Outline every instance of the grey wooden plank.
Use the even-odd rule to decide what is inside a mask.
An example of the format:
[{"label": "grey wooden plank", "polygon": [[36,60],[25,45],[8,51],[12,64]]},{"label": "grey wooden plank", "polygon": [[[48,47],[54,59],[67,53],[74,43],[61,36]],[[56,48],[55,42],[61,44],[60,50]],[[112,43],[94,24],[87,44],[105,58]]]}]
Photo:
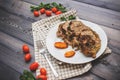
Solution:
[{"label": "grey wooden plank", "polygon": [[[23,28],[24,31],[26,28],[29,28],[30,31],[30,28],[31,28],[31,22],[29,22],[23,19],[20,19],[17,17],[12,15],[12,14],[7,14],[4,11],[1,10],[1,16],[3,16],[3,13],[5,17],[7,15],[7,18],[4,20],[4,19],[1,19],[1,21],[3,21],[3,24],[7,24],[8,23],[8,25],[11,25],[12,26],[11,24],[13,24],[13,27],[14,27],[14,25],[16,23],[17,25],[23,25],[21,26]],[[109,37],[109,39],[114,39],[114,40],[117,40],[119,42],[118,40],[120,40],[119,37],[120,37],[120,35],[119,35],[120,33],[119,30],[116,30],[111,28],[104,27],[104,26],[102,27],[105,31],[106,32],[108,37]],[[6,29],[5,29],[1,27],[1,30],[5,32],[9,32],[8,34],[12,35],[12,34],[15,34],[16,35],[15,33],[17,33],[20,37],[24,36],[25,39],[25,36],[24,35],[20,34],[21,32],[19,32],[19,30],[14,30],[14,28],[11,27],[8,27],[8,28],[12,28],[11,30],[14,30],[14,31],[6,30],[7,29],[7,27],[5,27]],[[7,19],[8,19],[8,22],[7,22]],[[14,31],[17,31],[14,33]],[[10,33],[10,32],[13,32],[13,33]],[[111,33],[111,32],[114,32],[114,33]],[[5,20],[6,22],[4,22]],[[17,33],[18,31],[19,33]],[[20,35],[22,35],[22,36],[20,36]],[[1,17],[4,18],[4,17]],[[9,20],[10,19],[10,20]],[[17,19],[17,20],[16,20]],[[11,21],[11,22],[10,22]],[[14,22],[14,23],[13,23]],[[27,32],[27,31],[26,31]],[[20,35],[19,35],[20,34]]]},{"label": "grey wooden plank", "polygon": [[32,22],[28,21],[27,20],[14,15],[10,14],[7,13],[1,10],[0,9],[1,14],[0,12],[0,22],[1,26],[0,24],[0,30],[8,34],[21,40],[25,42],[31,44],[29,45],[33,45],[32,30],[31,26],[32,28]]},{"label": "grey wooden plank", "polygon": [[0,31],[0,36],[1,34],[0,39],[1,39],[0,42],[2,44],[11,50],[15,52],[17,52],[21,54],[23,53],[22,50],[22,46],[23,44],[27,44],[30,48],[30,51],[33,57],[34,60],[34,51],[33,46],[30,45],[18,39],[8,35],[9,34],[6,34]]},{"label": "grey wooden plank", "polygon": [[108,45],[110,48],[111,50],[112,48],[112,52],[116,54],[120,55],[120,45],[119,47],[120,43],[120,42],[119,42],[115,40],[109,40]]},{"label": "grey wooden plank", "polygon": [[[110,25],[112,26],[104,27],[103,28],[107,34],[110,40],[109,44],[113,46],[111,47],[117,54],[113,55],[107,59],[107,60],[112,62],[108,64],[110,65],[102,64],[95,65],[95,69],[92,69],[92,71],[95,75],[91,75],[90,75],[89,79],[91,76],[97,77],[96,78],[93,79],[99,78],[97,79],[103,79],[103,78],[107,79],[111,79],[108,77],[109,76],[111,77],[112,74],[113,78],[110,78],[112,79],[115,78],[115,79],[119,79],[118,76],[120,75],[116,75],[115,77],[115,74],[119,72],[119,70],[119,66],[116,67],[116,63],[117,65],[119,60],[119,55],[116,55],[119,54],[119,30],[114,30],[117,29],[119,29],[119,22],[118,24],[119,16],[119,12],[117,12],[105,9],[99,8],[94,6],[88,5],[82,3],[75,3],[77,4],[75,8],[78,9],[78,13],[81,12],[83,13],[79,14],[79,17],[87,20],[91,20],[91,21],[95,22],[95,19],[97,23],[99,21],[104,22],[101,24]],[[2,56],[1,57],[3,58],[0,58],[2,61],[3,62],[6,64],[9,62],[10,63],[9,65],[16,70],[19,68],[21,68],[19,65],[17,66],[14,61],[16,59],[12,59],[13,57],[9,57],[8,55],[12,56],[8,53],[12,53],[16,56],[13,56],[16,57],[22,61],[24,60],[19,58],[21,57],[17,55],[14,54],[17,53],[22,53],[19,49],[21,45],[22,44],[26,42],[27,42],[28,37],[26,40],[24,40],[27,35],[24,36],[23,34],[23,32],[19,36],[18,34],[22,31],[21,30],[12,28],[10,27],[13,27],[13,25],[9,25],[11,24],[11,21],[10,24],[8,25],[7,23],[5,24],[1,24],[3,27],[1,28],[2,32],[0,33],[2,36],[0,37],[1,41],[0,44],[1,44],[0,51],[2,52]],[[3,3],[6,4],[7,4],[7,6],[2,4],[3,11],[7,12],[11,15],[12,14],[19,17],[22,17],[23,19],[19,19],[16,17],[14,17],[18,19],[13,19],[13,21],[15,20],[17,21],[15,23],[19,24],[21,23],[22,25],[22,21],[24,19],[24,18],[28,20],[31,19],[37,20],[37,18],[32,17],[31,13],[27,12],[29,11],[29,8],[28,8],[30,4],[29,3],[20,1],[15,1],[15,3],[9,4],[9,2],[8,0],[8,3]],[[83,79],[87,79],[86,75],[82,78],[78,77],[79,78],[73,78],[70,80],[74,79],[76,80]],[[108,20],[109,21],[100,20],[98,20],[104,17],[104,16],[108,16],[104,18]],[[23,69],[27,69],[25,67],[17,71],[21,71],[21,73]],[[71,7],[71,5],[71,4],[66,3],[67,6]],[[24,65],[18,61],[16,63]],[[21,38],[19,38],[23,36],[23,39],[21,42]],[[99,14],[97,14],[94,18],[94,14],[97,13]],[[94,76],[96,75],[98,76],[102,77],[101,78]],[[28,27],[26,23],[24,26]],[[21,22],[18,22],[17,20],[20,20]],[[17,35],[16,37],[15,34],[16,32],[17,34]],[[91,13],[86,13],[87,11]],[[118,23],[114,25],[113,23]],[[15,42],[16,42],[16,44],[12,44]],[[107,71],[104,71],[104,67],[105,69]],[[113,71],[110,69],[115,69]],[[103,12],[105,13],[100,13],[99,12]],[[85,8],[81,8],[81,7],[85,7]],[[9,9],[5,8],[8,7]],[[74,1],[73,3],[75,5]],[[94,12],[97,11],[99,11],[98,12]],[[114,28],[116,28],[115,29],[111,29]],[[3,53],[7,53],[5,54],[3,54]],[[6,61],[3,60],[6,59]],[[118,69],[116,69],[114,68],[118,68]],[[116,72],[117,70],[118,70],[118,72]],[[78,8],[76,7],[79,6]],[[92,10],[87,10],[90,9]],[[5,26],[5,28],[5,31],[4,29]],[[112,28],[107,28],[110,27]],[[115,33],[110,33],[113,32]],[[117,47],[117,52],[116,50]],[[11,61],[8,60],[10,59]],[[27,64],[26,67],[28,66]],[[101,65],[103,66],[98,66]],[[13,67],[16,66],[18,67]],[[102,70],[103,67],[103,72]],[[28,6],[26,5],[28,4]],[[80,4],[80,6],[78,5]],[[15,12],[14,10],[15,8]],[[13,9],[13,13],[12,11]],[[3,12],[2,14],[4,14]],[[13,17],[12,15],[11,17]],[[110,19],[109,17],[110,15]],[[117,24],[117,28],[116,26]],[[103,61],[102,63],[104,63]],[[10,1],[12,2],[11,0]],[[74,7],[73,5],[72,6]],[[23,7],[20,7],[21,6]],[[80,10],[79,9],[80,7]],[[5,9],[7,10],[4,10]],[[82,12],[81,10],[82,9]],[[102,14],[102,17],[101,16]],[[95,18],[96,17],[98,18]],[[100,25],[100,22],[99,23]],[[9,30],[10,29],[10,32]],[[32,49],[32,46],[31,47]]]},{"label": "grey wooden plank", "polygon": [[[1,61],[6,64],[8,65],[17,71],[21,73],[22,73],[24,69],[29,70],[29,64],[31,63],[28,63],[26,64],[23,57],[24,55],[21,49],[21,47],[23,43],[22,41],[21,43],[21,41],[10,36],[2,32],[0,32],[0,35],[2,35],[0,38],[1,39],[0,44],[0,48],[1,54],[0,52],[1,57],[0,55],[0,61]],[[32,54],[33,51],[31,51],[31,54],[34,56],[33,52]],[[78,79],[79,80],[80,78],[74,78],[77,80]],[[35,61],[34,60],[33,58],[31,62]],[[13,43],[16,42],[16,44]],[[31,49],[31,47],[29,48]],[[72,79],[74,79],[73,77]],[[33,47],[32,49],[33,50]],[[86,80],[86,77],[85,78]]]},{"label": "grey wooden plank", "polygon": [[119,24],[120,16],[120,12],[118,12],[107,9],[95,6],[87,4],[74,1],[69,0],[63,1],[49,0],[51,1],[36,0],[37,1],[31,0],[23,0],[32,4],[39,5],[40,2],[42,2],[46,3],[52,1],[50,2],[55,2],[53,1],[60,3],[61,3],[67,7],[70,8],[75,8],[77,11],[79,17],[86,20],[99,24],[114,28],[119,29],[120,29],[120,22]]},{"label": "grey wooden plank", "polygon": [[116,29],[120,29],[120,22],[119,24],[120,17],[120,13],[118,12],[117,12],[110,10],[98,7],[91,5],[87,5],[83,3],[79,3],[72,1],[72,4],[76,4],[74,5],[70,5],[70,6],[75,8],[77,11],[79,17],[86,20],[96,23],[102,25]]},{"label": "grey wooden plank", "polygon": [[[34,17],[33,13],[30,11],[30,7],[32,4],[27,3],[20,0],[2,0],[0,4],[0,8],[5,11],[9,13],[13,14],[22,18],[25,18],[29,21],[34,21],[39,20],[42,18],[40,17]],[[6,1],[7,1],[7,2],[6,3]],[[13,6],[13,4],[14,4],[14,5]]]},{"label": "grey wooden plank", "polygon": [[[107,9],[102,8],[87,4],[74,1],[69,0],[61,1],[62,0],[58,1],[58,0],[55,2],[59,2],[63,3],[64,1],[65,6],[67,6],[69,8],[75,8],[77,11],[79,17],[86,20],[99,24],[103,25],[116,29],[120,29],[120,22],[119,24],[120,18],[120,12],[118,12]],[[7,11],[15,14],[19,16],[22,15],[24,17],[31,19],[38,20],[42,18],[46,18],[42,16],[41,16],[37,18],[36,19],[30,11],[30,8],[29,7],[33,4],[37,5],[41,2],[46,2],[42,0],[41,1],[37,0],[36,1],[32,0],[28,1],[30,0],[25,0],[23,1],[17,1],[13,2],[15,3],[15,5],[11,7],[12,6],[8,3],[4,3],[4,6],[1,2],[1,4],[0,8],[1,7]],[[50,1],[45,1],[48,2]],[[54,1],[56,0],[52,0]],[[27,2],[24,2],[25,1]],[[31,3],[28,3],[29,2]]]},{"label": "grey wooden plank", "polygon": [[7,65],[0,61],[0,80],[19,80],[20,73],[16,71]]},{"label": "grey wooden plank", "polygon": [[[120,34],[119,30],[115,30],[111,28],[107,28],[108,26],[107,27],[102,26],[103,29],[105,30],[105,32],[106,32],[108,37],[110,37],[111,39],[114,39],[114,40],[119,40],[119,38],[120,36],[118,34]],[[27,27],[29,28],[29,25],[31,27],[31,23],[26,21],[26,20],[23,19],[17,19],[19,17],[14,16],[10,14],[9,16],[11,16],[11,18],[7,18],[10,19],[13,18],[12,20],[13,20],[12,22],[17,21],[15,23],[17,23],[18,25],[21,24],[23,26],[23,28],[26,28]],[[5,23],[5,24],[10,23],[11,20]],[[18,21],[22,21],[22,22],[18,22]],[[5,14],[5,12],[2,13]],[[111,32],[114,32],[114,33],[111,33]],[[2,17],[3,15],[1,15]],[[7,17],[9,17],[7,16]],[[5,18],[3,17],[3,18]],[[22,23],[22,22],[24,22]],[[27,23],[25,24],[25,23]],[[31,0],[32,1],[32,0]],[[53,1],[54,1],[54,0]],[[112,14],[112,13],[111,14]],[[119,14],[118,14],[119,15]],[[6,15],[5,15],[6,16]],[[13,17],[14,17],[14,18]],[[17,20],[16,19],[17,19]],[[3,20],[2,20],[3,21]],[[5,21],[5,20],[4,21]],[[12,23],[11,23],[12,24]],[[114,36],[115,36],[115,37]],[[114,38],[113,38],[114,37]]]},{"label": "grey wooden plank", "polygon": [[[33,38],[28,36],[30,35],[28,35],[21,31],[27,30],[26,29],[28,28],[29,31],[31,28],[31,24],[30,26],[31,23],[25,20],[9,14],[8,15],[4,12],[1,10],[2,14],[5,14],[6,18],[7,19],[4,19],[0,20],[4,23],[0,25],[5,27],[0,27],[0,28],[2,31],[15,37],[19,37],[17,38],[24,40],[22,41],[28,42],[28,43],[33,45],[32,39],[30,38]],[[120,34],[119,30],[114,30],[116,29],[109,28],[102,26],[102,27],[105,31],[106,32],[109,39],[116,40],[115,42],[119,42],[117,43],[118,45],[120,41],[119,41],[120,39],[119,40],[120,35],[118,34]],[[16,24],[17,24],[21,26],[19,30],[19,27],[17,30],[16,26],[13,25]],[[112,46],[112,45],[109,47],[116,49],[114,50],[115,52],[117,48],[113,47]],[[120,50],[117,50],[117,54],[118,52]],[[22,30],[20,29],[23,28]],[[113,32],[115,33],[110,33]],[[4,18],[3,16],[2,18]],[[118,47],[117,45],[116,47]],[[10,16],[12,17],[9,17]]]},{"label": "grey wooden plank", "polygon": [[[0,54],[0,61],[3,62],[5,64],[9,65],[9,67],[13,68],[15,70],[18,71],[19,73],[22,73],[23,72],[23,70],[30,70],[28,69],[28,64],[25,64],[23,61],[24,61],[23,56],[21,56],[21,59],[20,56],[19,57],[16,57],[16,54],[18,54],[19,53],[13,52],[14,51],[8,50],[10,48],[6,49],[6,47],[3,47],[2,45],[0,45],[1,48],[0,50],[1,51],[1,54]],[[13,56],[17,58],[13,58]],[[16,59],[19,59],[19,60],[16,60]],[[2,50],[1,49],[2,49]],[[4,49],[4,50],[3,49]],[[16,53],[16,54],[15,53]],[[12,55],[13,54],[13,55]]]},{"label": "grey wooden plank", "polygon": [[120,42],[120,36],[119,33],[120,35],[120,30],[115,30],[117,29],[110,28],[106,26],[101,26],[100,24],[100,27],[104,30],[106,34],[109,39],[115,40],[119,42]]},{"label": "grey wooden plank", "polygon": [[120,43],[120,34],[119,36],[120,32],[119,30],[115,30],[115,29],[102,26],[101,27],[105,32],[108,38],[108,45],[110,48],[110,50],[111,48],[113,52],[119,55],[120,55],[120,45],[119,47]]},{"label": "grey wooden plank", "polygon": [[120,12],[120,0],[73,0],[76,1],[81,2],[93,5],[105,8],[118,11]]},{"label": "grey wooden plank", "polygon": [[[24,42],[20,42],[20,40],[16,39],[15,39],[12,37],[2,32],[1,31],[0,35],[3,35],[0,37],[1,41],[1,44],[7,47],[11,50],[16,52],[21,53],[21,50],[20,49],[23,43]],[[6,52],[12,53],[14,52],[9,52],[11,51],[5,49],[1,47],[1,49],[5,50],[6,50]],[[115,43],[116,44],[112,43],[115,47],[117,45],[119,48],[119,44]],[[4,59],[5,57],[7,58],[10,59],[7,57],[6,56],[5,54]],[[113,36],[116,35],[114,32]],[[7,59],[5,63],[7,64],[7,60],[8,61]],[[18,44],[13,44],[15,42]],[[14,63],[12,66],[15,65]],[[5,60],[2,58],[1,58],[1,59]],[[0,52],[1,51],[3,50],[0,50]],[[3,53],[5,53],[4,51]],[[113,59],[115,59],[114,57]],[[117,61],[119,61],[118,59]],[[102,77],[104,77],[103,75]],[[107,29],[106,28],[106,30],[107,30]],[[112,42],[113,42],[113,41],[112,40]],[[3,55],[2,54],[2,56],[3,56]],[[16,57],[16,56],[15,55],[15,57]],[[14,60],[13,59],[13,61],[14,61]],[[23,60],[22,59],[22,61],[23,61]],[[10,61],[10,63],[11,63],[11,62]],[[98,65],[98,67],[99,67],[99,66]],[[16,69],[16,68],[15,67],[15,69]],[[97,73],[96,72],[96,74],[97,74]],[[106,78],[106,77],[105,76],[105,78]],[[77,79],[77,78],[76,77],[76,79]],[[78,77],[78,79],[79,79],[79,78]]]},{"label": "grey wooden plank", "polygon": [[12,26],[4,24],[1,24],[0,26],[0,30],[14,37],[19,39],[20,40],[24,41],[24,42],[29,44],[32,45],[33,45],[33,43],[32,36],[31,36],[28,34],[27,34],[19,29],[16,28]]},{"label": "grey wooden plank", "polygon": [[65,80],[104,80],[104,79],[89,72],[86,73],[82,75],[71,78]]},{"label": "grey wooden plank", "polygon": [[120,79],[119,75],[120,76],[119,72],[120,74],[120,65],[118,64],[120,64],[119,60],[120,60],[119,56],[120,57],[120,56],[117,55],[117,54],[112,53],[112,54],[103,59],[99,60],[101,61],[96,61],[97,63],[97,65],[94,61],[93,63],[95,64],[92,69],[91,72],[97,75],[98,75],[106,80],[115,80],[113,79],[118,80]]},{"label": "grey wooden plank", "polygon": [[[107,61],[110,66],[107,67],[110,68],[115,71],[117,73],[120,73],[120,61],[119,63],[120,59],[120,54],[119,56],[113,52],[112,53],[112,54],[104,59],[102,60],[106,60],[106,63]],[[113,68],[114,69],[112,69],[112,68]],[[119,74],[119,75],[120,75],[120,74]]]},{"label": "grey wooden plank", "polygon": [[[23,18],[20,18],[11,14],[7,14],[5,11],[2,10],[0,10],[1,11],[1,14],[0,14],[1,17],[0,18],[1,18],[1,21],[0,22],[3,22],[3,24],[2,24],[4,26],[4,28],[2,26],[1,29],[3,32],[5,32],[13,36],[12,34],[14,34],[14,37],[17,37],[17,36],[15,36],[16,34],[17,33],[17,35],[19,35],[20,37],[22,37],[22,38],[24,37],[24,38],[26,38],[26,36],[28,37],[28,35],[24,36],[26,34],[22,33],[21,31],[25,30],[24,31],[27,30],[26,32],[30,32],[28,30],[31,30],[31,22],[28,21],[23,19]],[[108,28],[103,26],[101,27],[105,30],[106,33],[107,33],[107,35],[109,37],[109,39],[114,39],[114,40],[117,40],[119,42],[118,40],[120,40],[119,38],[120,37],[119,33],[120,34],[119,30],[115,30],[116,29]],[[6,27],[6,26],[4,26],[4,24],[10,25]],[[20,28],[18,28],[18,30],[15,29],[17,28],[18,26],[20,26]],[[21,28],[24,28],[21,30]],[[114,32],[114,33],[111,33],[111,32]],[[29,41],[26,41],[26,42],[29,42]],[[19,32],[18,34],[17,32]],[[22,35],[22,36],[20,36],[20,35]],[[31,44],[32,42],[30,42]],[[6,28],[6,29],[3,29]],[[9,31],[12,30],[12,31]],[[13,32],[13,33],[10,33]],[[29,40],[32,41],[32,40]],[[8,28],[10,28],[8,29]],[[9,29],[11,29],[9,30]],[[16,31],[14,32],[14,31]],[[12,27],[13,26],[13,27]],[[19,31],[20,31],[20,32]],[[21,34],[22,33],[22,34]],[[24,35],[23,34],[24,34]],[[23,37],[22,36],[23,36]],[[31,38],[30,39],[31,39]],[[28,40],[28,39],[27,39]]]},{"label": "grey wooden plank", "polygon": [[32,50],[34,50],[32,46],[28,45],[30,48],[30,52],[32,56],[32,60],[28,63],[25,62],[24,58],[24,54],[22,50],[22,45],[25,44],[25,43],[17,39],[6,34],[2,32],[0,32],[0,36],[1,34],[0,39],[1,39],[0,44],[0,61],[3,62],[3,63],[8,65],[17,71],[21,73],[22,73],[24,69],[29,70],[29,66],[32,61],[33,63],[35,59],[34,56],[34,51]]}]

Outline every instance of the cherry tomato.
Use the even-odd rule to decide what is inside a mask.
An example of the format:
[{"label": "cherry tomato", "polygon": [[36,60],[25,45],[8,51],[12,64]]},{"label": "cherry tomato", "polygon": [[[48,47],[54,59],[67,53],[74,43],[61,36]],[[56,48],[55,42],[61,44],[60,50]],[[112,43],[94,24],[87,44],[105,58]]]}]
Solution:
[{"label": "cherry tomato", "polygon": [[41,10],[40,8],[40,13],[43,14],[45,13],[45,9],[43,7]]},{"label": "cherry tomato", "polygon": [[54,7],[51,9],[53,13],[55,13],[59,10],[55,7]]},{"label": "cherry tomato", "polygon": [[47,16],[51,16],[52,12],[48,10],[45,11],[46,15]]},{"label": "cherry tomato", "polygon": [[29,53],[25,54],[24,58],[26,62],[27,62],[31,60],[31,55],[32,54]]},{"label": "cherry tomato", "polygon": [[46,75],[47,73],[46,69],[44,68],[40,68],[40,71],[41,75]]},{"label": "cherry tomato", "polygon": [[35,78],[38,79],[47,80],[47,76],[43,75],[39,75]]},{"label": "cherry tomato", "polygon": [[35,11],[33,12],[35,17],[38,17],[39,16],[39,12],[37,11]]},{"label": "cherry tomato", "polygon": [[29,49],[28,45],[24,44],[22,47],[24,53],[29,53]]},{"label": "cherry tomato", "polygon": [[58,11],[54,14],[58,15],[62,13],[61,11]]},{"label": "cherry tomato", "polygon": [[32,71],[36,71],[37,68],[38,70],[39,64],[37,62],[33,62],[32,65],[31,63],[29,69]]}]

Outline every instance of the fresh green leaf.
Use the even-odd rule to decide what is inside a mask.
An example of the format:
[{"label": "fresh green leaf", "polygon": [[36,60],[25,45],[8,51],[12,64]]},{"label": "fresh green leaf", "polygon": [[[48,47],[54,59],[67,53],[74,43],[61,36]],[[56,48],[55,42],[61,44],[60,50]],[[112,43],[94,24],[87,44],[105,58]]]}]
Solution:
[{"label": "fresh green leaf", "polygon": [[58,5],[56,2],[52,2],[51,4],[53,7],[57,7]]},{"label": "fresh green leaf", "polygon": [[30,6],[30,8],[36,8],[34,6]]},{"label": "fresh green leaf", "polygon": [[32,13],[34,10],[38,10],[37,11],[44,7],[44,4],[41,2],[39,6],[30,6]]},{"label": "fresh green leaf", "polygon": [[57,5],[58,10],[62,11],[63,13],[67,11],[66,8],[67,7],[65,7],[61,4],[60,3],[58,7]]},{"label": "fresh green leaf", "polygon": [[33,12],[35,7],[34,6],[30,6],[32,12]]},{"label": "fresh green leaf", "polygon": [[40,10],[39,6],[34,9],[38,11],[39,10]]},{"label": "fresh green leaf", "polygon": [[66,21],[66,18],[65,17],[61,17],[60,20],[62,21]]},{"label": "fresh green leaf", "polygon": [[73,20],[77,18],[76,17],[72,15],[71,14],[68,18],[69,20]]},{"label": "fresh green leaf", "polygon": [[43,80],[39,78],[39,79],[36,80]]},{"label": "fresh green leaf", "polygon": [[48,3],[44,5],[44,8],[47,9],[51,9],[53,7],[49,4],[51,3]]},{"label": "fresh green leaf", "polygon": [[63,9],[61,10],[59,10],[63,13],[67,12],[67,10]]},{"label": "fresh green leaf", "polygon": [[63,6],[60,2],[59,5],[60,7],[64,7]]},{"label": "fresh green leaf", "polygon": [[19,78],[21,79],[19,80],[26,80],[26,76],[25,78],[22,74]]},{"label": "fresh green leaf", "polygon": [[43,6],[45,5],[41,2],[40,5]]},{"label": "fresh green leaf", "polygon": [[29,78],[28,76],[27,80],[35,80],[33,78]]},{"label": "fresh green leaf", "polygon": [[40,9],[38,5],[38,7],[32,6],[30,6],[32,12],[35,10],[39,11],[38,10]]},{"label": "fresh green leaf", "polygon": [[20,79],[21,80],[36,80],[32,73],[26,70],[24,70],[23,74],[19,77]]},{"label": "fresh green leaf", "polygon": [[26,73],[27,75],[29,71],[25,70],[23,72],[24,76]]},{"label": "fresh green leaf", "polygon": [[46,5],[41,2],[39,6],[39,9],[44,8],[44,5]]},{"label": "fresh green leaf", "polygon": [[24,70],[23,74],[28,76],[29,77],[34,79],[35,80],[35,78],[32,73],[26,70]]},{"label": "fresh green leaf", "polygon": [[68,16],[67,18],[63,17],[60,18],[61,21],[73,20],[77,18],[76,17],[72,15]]}]

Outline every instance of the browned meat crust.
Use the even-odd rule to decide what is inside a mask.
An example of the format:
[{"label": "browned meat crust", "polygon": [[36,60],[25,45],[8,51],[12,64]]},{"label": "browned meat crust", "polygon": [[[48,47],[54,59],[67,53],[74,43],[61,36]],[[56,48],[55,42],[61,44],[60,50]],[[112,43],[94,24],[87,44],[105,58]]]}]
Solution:
[{"label": "browned meat crust", "polygon": [[74,50],[79,50],[84,53],[84,55],[95,58],[96,56],[96,54],[100,48],[101,44],[101,41],[97,33],[91,29],[87,26],[82,23],[83,22],[77,21],[67,21],[64,23],[60,24],[57,32],[57,36],[64,40],[64,43],[65,41],[68,45],[73,46],[71,47],[76,49]]}]

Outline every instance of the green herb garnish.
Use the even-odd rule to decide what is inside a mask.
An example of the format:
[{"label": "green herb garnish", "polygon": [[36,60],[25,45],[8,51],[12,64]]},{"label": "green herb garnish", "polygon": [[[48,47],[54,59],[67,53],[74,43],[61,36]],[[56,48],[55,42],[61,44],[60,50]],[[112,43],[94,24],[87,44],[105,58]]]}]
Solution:
[{"label": "green herb garnish", "polygon": [[73,20],[77,18],[76,17],[72,15],[71,14],[68,18],[69,20]]},{"label": "green herb garnish", "polygon": [[58,10],[62,11],[63,13],[67,11],[66,8],[67,7],[65,7],[61,4],[60,4],[57,6]]},{"label": "green herb garnish", "polygon": [[51,9],[52,7],[50,3],[46,3],[48,4],[45,4],[43,8],[47,9]]},{"label": "green herb garnish", "polygon": [[55,2],[53,2],[51,3],[52,7],[58,7],[58,4]]},{"label": "green herb garnish", "polygon": [[65,17],[61,17],[60,20],[63,21],[67,21]]},{"label": "green herb garnish", "polygon": [[73,20],[77,18],[76,17],[72,15],[68,16],[67,18],[63,17],[60,18],[61,21]]},{"label": "green herb garnish", "polygon": [[[24,70],[23,74],[19,77],[20,79],[21,80],[36,80],[32,73],[26,70]],[[42,79],[37,79],[37,80],[41,80]]]},{"label": "green herb garnish", "polygon": [[65,7],[61,4],[57,4],[56,2],[48,3],[45,4],[41,2],[38,6],[30,6],[32,13],[34,10],[38,10],[37,11],[41,9],[42,8],[44,8],[48,10],[53,9],[51,8],[55,7],[63,13],[67,11],[66,8],[67,7]]}]

